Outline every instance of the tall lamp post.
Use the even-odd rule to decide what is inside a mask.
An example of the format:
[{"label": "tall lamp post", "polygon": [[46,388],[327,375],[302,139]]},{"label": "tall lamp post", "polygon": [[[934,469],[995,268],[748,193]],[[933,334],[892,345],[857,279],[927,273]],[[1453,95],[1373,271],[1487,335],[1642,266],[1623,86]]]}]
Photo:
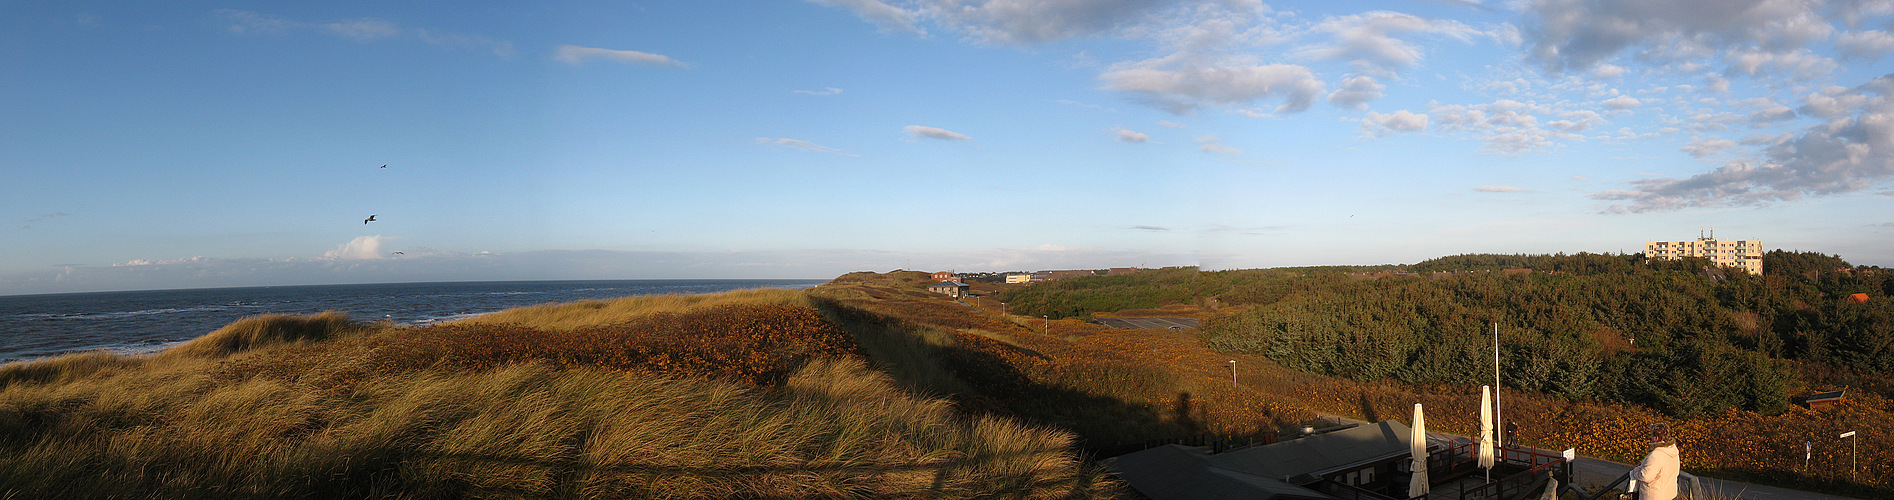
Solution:
[{"label": "tall lamp post", "polygon": [[1850,438],[1852,450],[1850,474],[1853,481],[1856,477],[1856,470],[1858,459],[1858,439],[1856,431],[1850,431],[1839,435],[1840,438]]}]

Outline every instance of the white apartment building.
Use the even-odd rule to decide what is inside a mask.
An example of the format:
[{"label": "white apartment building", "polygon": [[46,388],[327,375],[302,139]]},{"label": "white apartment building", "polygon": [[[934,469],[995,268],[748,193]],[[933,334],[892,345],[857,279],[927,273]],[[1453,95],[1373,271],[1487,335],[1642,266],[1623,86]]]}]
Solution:
[{"label": "white apartment building", "polygon": [[1720,266],[1741,268],[1753,275],[1762,275],[1762,260],[1763,250],[1759,240],[1716,240],[1712,231],[1709,236],[1701,236],[1697,240],[1672,242],[1646,242],[1644,254],[1649,259],[1678,260],[1689,257],[1705,258]]}]

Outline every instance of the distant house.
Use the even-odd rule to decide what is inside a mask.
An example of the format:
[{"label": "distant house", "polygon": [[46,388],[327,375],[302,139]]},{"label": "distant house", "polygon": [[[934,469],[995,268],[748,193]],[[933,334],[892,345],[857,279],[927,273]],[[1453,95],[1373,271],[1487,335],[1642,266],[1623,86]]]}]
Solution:
[{"label": "distant house", "polygon": [[1842,401],[1845,397],[1845,388],[1844,390],[1819,393],[1814,394],[1809,397],[1806,402],[1809,409],[1819,409],[1834,405]]},{"label": "distant house", "polygon": [[1131,267],[1127,268],[1109,268],[1107,272],[1107,276],[1112,276],[1135,273],[1141,270],[1138,268]]},{"label": "distant house", "polygon": [[939,282],[929,286],[928,289],[931,292],[944,294],[952,297],[959,298],[966,297],[970,289],[969,285],[955,281],[949,280]]},{"label": "distant house", "polygon": [[1005,283],[1012,284],[1029,283],[1033,279],[1033,274],[1027,273],[1010,273],[1005,276]]},{"label": "distant house", "polygon": [[1095,272],[1091,270],[1052,270],[1050,271],[1040,271],[1033,273],[1031,280],[1033,282],[1047,281],[1067,278],[1089,276],[1096,276]]},{"label": "distant house", "polygon": [[1401,467],[1410,457],[1410,429],[1397,421],[1390,420],[1282,442],[1210,455],[1205,448],[1169,445],[1111,458],[1104,463],[1138,493],[1155,500],[1210,498],[1242,498],[1299,500],[1326,500],[1338,498],[1375,498],[1376,493],[1395,491],[1405,492],[1407,475]]},{"label": "distant house", "polygon": [[936,272],[932,273],[932,279],[938,282],[941,281],[949,281],[954,280],[954,271],[944,271],[942,272]]}]

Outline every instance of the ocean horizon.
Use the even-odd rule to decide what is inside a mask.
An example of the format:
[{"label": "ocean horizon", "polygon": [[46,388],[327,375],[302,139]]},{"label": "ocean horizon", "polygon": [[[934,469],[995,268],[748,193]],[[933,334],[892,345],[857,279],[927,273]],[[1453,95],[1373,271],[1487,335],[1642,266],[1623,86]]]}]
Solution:
[{"label": "ocean horizon", "polygon": [[270,313],[311,314],[331,310],[345,312],[353,319],[420,326],[531,305],[643,295],[712,293],[749,288],[807,288],[829,281],[824,279],[663,279],[649,280],[484,281],[272,286],[62,293],[0,296],[0,364],[101,349],[122,354],[151,353],[203,335],[243,317]]}]

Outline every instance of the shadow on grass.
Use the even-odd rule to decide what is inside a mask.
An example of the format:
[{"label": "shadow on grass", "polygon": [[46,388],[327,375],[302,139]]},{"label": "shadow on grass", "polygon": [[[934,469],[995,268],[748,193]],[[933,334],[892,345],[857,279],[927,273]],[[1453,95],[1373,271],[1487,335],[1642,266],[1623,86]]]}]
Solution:
[{"label": "shadow on grass", "polygon": [[[954,496],[948,491],[955,477],[995,467],[996,463],[1017,459],[1030,459],[1058,453],[1057,451],[1043,450],[1030,452],[976,455],[971,457],[927,463],[870,465],[855,463],[812,465],[740,465],[697,467],[643,464],[590,465],[567,460],[546,460],[527,457],[457,453],[409,453],[405,458],[449,463],[458,461],[477,463],[487,466],[518,466],[548,469],[556,480],[544,490],[464,485],[468,491],[512,494],[530,497],[583,497],[588,483],[616,479],[630,479],[634,494],[637,486],[669,478],[686,478],[706,480],[714,484],[737,484],[774,478],[824,476],[840,474],[869,477],[885,474],[929,472],[932,479],[928,497]],[[1093,498],[1101,486],[1109,486],[1109,480],[1101,474],[1081,474],[1070,477],[1049,478],[1035,474],[1012,486],[1018,497],[1047,498]],[[1065,494],[1055,497],[1044,495],[1048,491],[1060,491]],[[741,491],[730,491],[740,496],[747,496]]]},{"label": "shadow on grass", "polygon": [[[1106,457],[1168,443],[1207,445],[1214,443],[1273,442],[1279,423],[1259,421],[1254,429],[1211,436],[1207,431],[1204,403],[1189,392],[1177,391],[1173,404],[1154,406],[1035,380],[1019,368],[1037,363],[1061,363],[1058,359],[1034,350],[975,335],[963,335],[952,340],[898,343],[901,349],[888,349],[889,336],[897,334],[913,338],[932,325],[886,313],[871,311],[842,300],[814,299],[814,304],[855,336],[874,362],[906,386],[932,391],[953,401],[960,410],[969,414],[1009,417],[1031,424],[1060,429],[1075,435],[1077,446],[1089,456]],[[916,370],[914,365],[927,365],[926,370]],[[918,383],[915,378],[932,379]]]}]

